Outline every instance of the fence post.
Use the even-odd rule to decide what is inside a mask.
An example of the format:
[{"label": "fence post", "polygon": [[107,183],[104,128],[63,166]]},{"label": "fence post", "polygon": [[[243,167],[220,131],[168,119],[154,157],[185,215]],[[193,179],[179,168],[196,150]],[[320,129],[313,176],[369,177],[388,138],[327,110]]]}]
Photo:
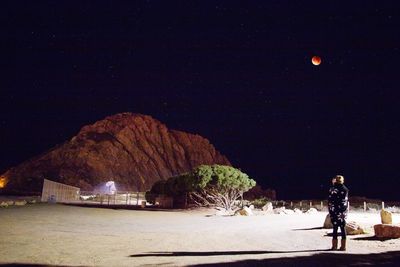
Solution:
[{"label": "fence post", "polygon": [[302,208],[302,201],[300,201],[300,208]]},{"label": "fence post", "polygon": [[293,207],[293,202],[291,200],[290,205],[292,209]]},{"label": "fence post", "polygon": [[385,206],[383,200],[382,203],[382,210],[383,210]]},{"label": "fence post", "polygon": [[367,208],[365,200],[364,203],[364,212],[366,212]]},{"label": "fence post", "polygon": [[310,208],[312,208],[312,201],[310,201]]},{"label": "fence post", "polygon": [[323,201],[321,201],[321,211],[323,208]]}]

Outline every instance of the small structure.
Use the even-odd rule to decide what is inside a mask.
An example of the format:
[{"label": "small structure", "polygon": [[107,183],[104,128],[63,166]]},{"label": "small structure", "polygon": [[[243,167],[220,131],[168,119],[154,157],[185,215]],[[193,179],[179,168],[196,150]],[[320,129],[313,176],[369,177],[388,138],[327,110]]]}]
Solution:
[{"label": "small structure", "polygon": [[79,200],[80,192],[80,188],[60,183],[45,179],[44,180],[41,199],[42,202],[50,202],[54,203],[59,202],[72,202],[77,201]]}]

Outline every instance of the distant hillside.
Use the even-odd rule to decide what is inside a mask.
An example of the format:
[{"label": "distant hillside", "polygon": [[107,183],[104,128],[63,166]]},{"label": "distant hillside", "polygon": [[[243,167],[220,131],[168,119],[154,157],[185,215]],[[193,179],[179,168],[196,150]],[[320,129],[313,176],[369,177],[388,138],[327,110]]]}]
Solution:
[{"label": "distant hillside", "polygon": [[23,191],[41,191],[43,178],[45,178],[80,187],[84,190],[89,190],[99,184],[113,179],[119,187],[125,190],[148,190],[155,181],[173,176],[190,170],[202,164],[218,164],[231,165],[228,159],[219,153],[208,140],[198,135],[168,129],[165,125],[149,116],[145,115],[128,113],[121,113],[106,118],[91,125],[84,126],[77,135],[69,141],[54,148],[9,170],[1,176],[6,185],[4,190]]}]

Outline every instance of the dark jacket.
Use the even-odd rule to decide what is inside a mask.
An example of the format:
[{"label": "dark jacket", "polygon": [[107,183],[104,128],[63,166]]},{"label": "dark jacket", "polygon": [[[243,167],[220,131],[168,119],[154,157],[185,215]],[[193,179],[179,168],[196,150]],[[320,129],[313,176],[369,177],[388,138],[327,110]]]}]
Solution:
[{"label": "dark jacket", "polygon": [[328,203],[328,207],[331,220],[334,226],[336,225],[338,226],[345,225],[345,220],[347,216],[348,206],[348,193],[349,191],[345,185],[336,183],[329,189]]}]

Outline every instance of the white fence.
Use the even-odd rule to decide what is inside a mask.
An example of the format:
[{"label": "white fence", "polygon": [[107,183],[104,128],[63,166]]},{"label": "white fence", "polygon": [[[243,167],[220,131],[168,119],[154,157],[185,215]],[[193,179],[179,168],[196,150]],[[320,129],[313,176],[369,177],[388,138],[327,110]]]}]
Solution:
[{"label": "white fence", "polygon": [[62,202],[64,203],[78,201],[79,199],[80,192],[80,188],[56,182],[50,180],[44,179],[43,187],[42,191],[41,200],[43,202]]}]

